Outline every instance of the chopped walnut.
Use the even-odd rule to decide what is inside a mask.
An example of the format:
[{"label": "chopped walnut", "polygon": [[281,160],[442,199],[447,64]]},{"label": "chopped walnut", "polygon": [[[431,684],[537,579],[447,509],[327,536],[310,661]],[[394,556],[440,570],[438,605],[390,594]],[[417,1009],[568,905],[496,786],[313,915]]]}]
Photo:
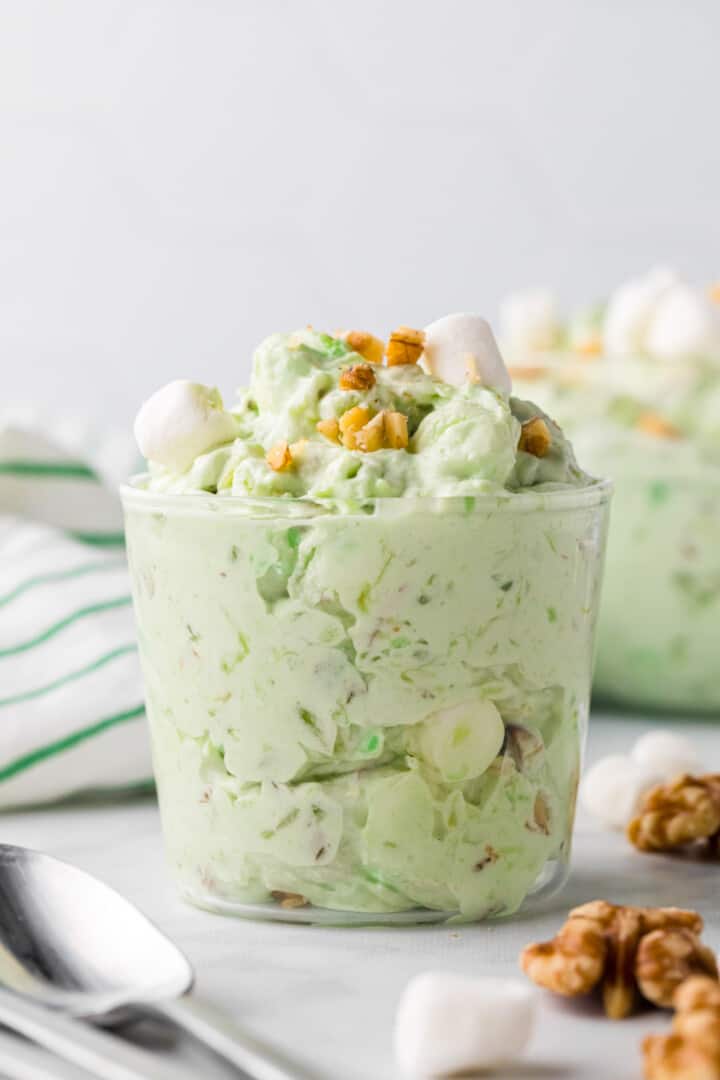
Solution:
[{"label": "chopped walnut", "polygon": [[631,820],[627,832],[628,838],[640,851],[665,851],[693,845],[699,848],[716,847],[720,835],[720,774],[710,774],[698,777],[682,774],[671,782],[655,786],[646,793],[636,817]]},{"label": "chopped walnut", "polygon": [[348,449],[356,449],[355,437],[357,432],[367,424],[371,418],[371,412],[366,406],[355,406],[342,415],[339,421],[339,428],[343,444]]},{"label": "chopped walnut", "polygon": [[401,326],[391,334],[386,351],[388,367],[417,363],[424,349],[425,339],[425,332],[405,326]]},{"label": "chopped walnut", "polygon": [[528,946],[521,955],[521,965],[526,974],[537,984],[565,996],[579,996],[600,989],[606,1014],[613,1019],[621,1019],[632,1012],[639,991],[647,1000],[659,1005],[668,1003],[680,982],[695,972],[715,972],[712,954],[700,941],[698,936],[702,929],[702,919],[694,912],[673,908],[649,908],[615,905],[599,899],[571,911],[565,924],[552,941]]},{"label": "chopped walnut", "polygon": [[[344,446],[348,449],[358,450],[366,453],[384,449],[404,449],[408,446],[407,418],[404,414],[382,410],[371,418],[368,410],[357,406],[341,417],[339,424]],[[366,416],[365,423],[360,423]]]},{"label": "chopped walnut", "polygon": [[552,443],[550,432],[546,423],[541,417],[535,417],[522,424],[518,448],[519,449],[539,458],[545,457],[549,451]]},{"label": "chopped walnut", "polygon": [[385,413],[381,411],[371,420],[359,430],[355,434],[355,448],[363,452],[373,452],[383,448],[384,443],[385,421]]},{"label": "chopped walnut", "polygon": [[266,456],[267,463],[274,471],[279,472],[286,471],[292,467],[292,456],[288,442],[283,440],[272,447],[268,452]]},{"label": "chopped walnut", "polygon": [[710,976],[690,976],[677,989],[672,1000],[676,1010],[670,1035],[649,1035],[643,1042],[644,1074],[646,1080],[720,1080],[720,984]]},{"label": "chopped walnut", "polygon": [[513,379],[529,381],[536,381],[544,377],[547,369],[543,364],[536,364],[531,366],[513,365],[509,367],[509,373]]},{"label": "chopped walnut", "polygon": [[602,337],[598,334],[590,335],[575,343],[573,347],[575,353],[583,359],[590,360],[598,358],[603,353],[603,342]]},{"label": "chopped walnut", "polygon": [[651,412],[645,412],[640,416],[636,422],[637,429],[648,435],[659,438],[674,439],[681,437],[682,433],[677,427],[657,413]]},{"label": "chopped walnut", "polygon": [[273,890],[271,893],[272,898],[278,902],[282,908],[291,909],[307,906],[309,902],[305,897],[300,894],[278,890]]},{"label": "chopped walnut", "polygon": [[355,330],[344,332],[340,335],[352,350],[362,356],[369,364],[382,364],[385,348],[384,341],[367,332]]},{"label": "chopped walnut", "polygon": [[316,430],[326,438],[335,443],[340,443],[340,427],[337,418],[328,418],[330,419],[320,420],[316,425]]},{"label": "chopped walnut", "polygon": [[342,371],[339,380],[339,388],[342,390],[359,390],[363,391],[371,389],[375,385],[376,379],[372,365],[368,363],[354,365]]},{"label": "chopped walnut", "polygon": [[385,411],[385,442],[387,447],[391,449],[406,449],[408,445],[408,432],[407,417],[404,413],[393,411]]}]

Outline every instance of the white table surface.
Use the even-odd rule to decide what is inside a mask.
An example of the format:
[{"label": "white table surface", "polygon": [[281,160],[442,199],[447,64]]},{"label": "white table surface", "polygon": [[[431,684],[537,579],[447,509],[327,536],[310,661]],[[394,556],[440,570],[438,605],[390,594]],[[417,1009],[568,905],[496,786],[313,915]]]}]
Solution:
[{"label": "white table surface", "polygon": [[[517,974],[517,956],[523,944],[553,936],[569,907],[599,897],[630,903],[688,906],[699,910],[706,919],[706,941],[717,950],[720,946],[720,865],[636,854],[621,835],[604,833],[580,814],[576,832],[572,875],[567,889],[540,914],[503,922],[457,928],[439,927],[347,930],[249,922],[208,914],[185,905],[175,897],[163,863],[158,813],[152,799],[129,804],[55,809],[9,814],[0,817],[0,840],[41,849],[70,861],[104,879],[136,903],[184,949],[198,971],[197,994],[223,1008],[255,1034],[283,1049],[319,1080],[396,1080],[391,1047],[393,1012],[401,990],[410,976],[430,968],[475,974]],[[630,1080],[641,1077],[639,1043],[646,1032],[667,1030],[670,1014],[652,1010],[623,1022],[607,1022],[593,1004],[563,1003],[540,991],[539,1024],[524,1062],[500,1074],[518,1080]],[[622,749],[657,722],[597,715],[591,723],[588,759]],[[161,1051],[177,1062],[177,1080],[225,1077],[233,1073],[185,1042]],[[699,740],[708,769],[720,768],[720,724],[684,723],[681,730]],[[72,1070],[67,1077],[86,1075]]]}]

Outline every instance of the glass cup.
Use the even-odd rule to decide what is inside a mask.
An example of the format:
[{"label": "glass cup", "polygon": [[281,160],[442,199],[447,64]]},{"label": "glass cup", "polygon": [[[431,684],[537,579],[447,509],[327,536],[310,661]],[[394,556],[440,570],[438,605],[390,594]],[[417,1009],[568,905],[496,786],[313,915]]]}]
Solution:
[{"label": "glass cup", "polygon": [[565,882],[588,703],[593,649],[610,493],[606,481],[581,489],[466,498],[381,499],[349,507],[298,499],[153,494],[140,478],[123,489],[129,559],[163,827],[169,859],[184,897],[201,907],[237,915],[336,924],[471,920],[514,913],[528,897],[545,897]]},{"label": "glass cup", "polygon": [[[685,366],[631,358],[576,361],[563,355],[514,370],[515,393],[538,401],[570,435],[584,467],[610,475],[614,485],[613,511],[599,620],[594,689],[597,700],[638,710],[677,710],[720,717],[720,676],[717,665],[720,630],[720,470],[699,438],[642,438],[633,428],[632,417],[645,397],[652,412],[653,403],[681,401],[687,381],[698,375]],[[717,383],[717,375],[706,374],[708,393]],[[621,392],[626,381],[629,394]]]},{"label": "glass cup", "polygon": [[631,707],[687,710],[720,716],[720,676],[717,669],[720,640],[720,469],[707,467],[692,474],[655,473],[652,460],[647,460],[644,472],[637,462],[616,475],[613,519],[609,537],[605,581],[599,621],[595,690],[599,698]]}]

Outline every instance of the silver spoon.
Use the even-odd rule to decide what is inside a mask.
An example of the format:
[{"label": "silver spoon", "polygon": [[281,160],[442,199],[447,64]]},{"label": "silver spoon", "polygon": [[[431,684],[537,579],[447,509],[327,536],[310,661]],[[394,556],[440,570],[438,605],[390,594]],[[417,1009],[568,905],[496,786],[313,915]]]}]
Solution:
[{"label": "silver spoon", "polygon": [[[304,1080],[301,1072],[203,1004],[187,996],[194,982],[194,971],[184,954],[125,898],[92,876],[53,857],[12,845],[0,844],[0,984],[37,1003],[70,1015],[108,1022],[119,1019],[135,1006],[162,1017],[184,1029],[255,1080]],[[13,1022],[0,1014],[0,1022]]]}]

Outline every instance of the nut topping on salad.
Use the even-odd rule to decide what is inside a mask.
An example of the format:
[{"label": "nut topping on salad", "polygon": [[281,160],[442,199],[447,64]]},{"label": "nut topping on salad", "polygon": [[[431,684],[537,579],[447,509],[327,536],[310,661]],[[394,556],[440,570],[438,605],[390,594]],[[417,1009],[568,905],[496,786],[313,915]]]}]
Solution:
[{"label": "nut topping on salad", "polygon": [[389,367],[400,365],[417,363],[423,351],[425,342],[425,335],[423,331],[404,326],[401,326],[392,333],[386,350],[387,358],[387,363]]},{"label": "nut topping on salad", "polygon": [[340,428],[339,421],[335,417],[318,421],[316,425],[316,430],[326,438],[332,442],[340,445]]},{"label": "nut topping on salad", "polygon": [[274,471],[279,472],[285,471],[291,467],[293,462],[291,451],[287,441],[283,440],[272,447],[268,452],[266,456],[266,460],[268,464]]},{"label": "nut topping on salad", "polygon": [[376,380],[372,365],[368,363],[354,365],[344,370],[339,377],[339,388],[342,390],[369,390],[375,385]]},{"label": "nut topping on salad", "polygon": [[353,330],[337,335],[345,341],[351,350],[360,355],[368,362],[374,364],[382,364],[385,351],[385,344],[381,339],[366,331]]},{"label": "nut topping on salad", "polygon": [[552,439],[547,425],[541,417],[535,417],[522,424],[518,448],[536,457],[545,457],[550,450]]}]

